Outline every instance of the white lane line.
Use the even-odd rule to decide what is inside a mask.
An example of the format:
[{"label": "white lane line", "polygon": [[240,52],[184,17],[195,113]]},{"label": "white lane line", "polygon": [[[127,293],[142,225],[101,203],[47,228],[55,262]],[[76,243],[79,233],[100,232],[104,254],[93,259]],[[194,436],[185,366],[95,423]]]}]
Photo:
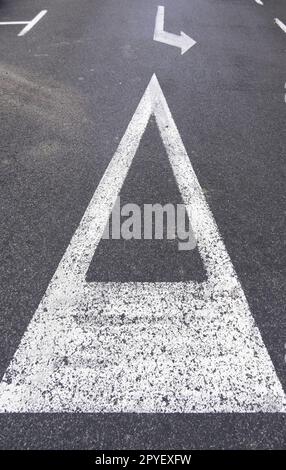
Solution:
[{"label": "white lane line", "polygon": [[6,25],[24,25],[25,23],[25,25],[29,22],[25,21],[11,21],[7,22],[0,22],[0,24],[1,26]]},{"label": "white lane line", "polygon": [[[286,398],[258,329],[250,312],[248,304],[186,151],[155,74],[151,80],[102,179],[97,188],[80,223],[0,384],[0,412],[286,412]],[[192,223],[198,242],[198,248],[207,273],[206,282],[152,283],[87,283],[85,277],[117,197],[122,187],[151,115],[154,115],[173,172],[187,210],[192,213]]]},{"label": "white lane line", "polygon": [[286,26],[282,21],[277,18],[275,18],[274,21],[286,34]]},{"label": "white lane line", "polygon": [[12,21],[0,22],[0,26],[15,25],[25,25],[25,26],[20,32],[18,35],[19,36],[23,36],[31,30],[43,17],[47,12],[47,10],[42,10],[33,20],[29,21]]},{"label": "white lane line", "polygon": [[160,42],[166,44],[177,47],[181,49],[181,53],[182,55],[186,52],[193,46],[197,43],[182,31],[180,35],[178,35],[164,31],[164,6],[158,6],[156,18],[155,23],[154,35],[153,37],[154,41]]},{"label": "white lane line", "polygon": [[29,32],[43,17],[44,16],[46,15],[47,11],[48,10],[42,10],[34,19],[29,22],[28,22],[27,26],[22,29],[22,31],[17,35],[19,36],[23,36]]},{"label": "white lane line", "polygon": [[265,4],[260,0],[255,0],[255,2],[259,5],[263,6]]}]

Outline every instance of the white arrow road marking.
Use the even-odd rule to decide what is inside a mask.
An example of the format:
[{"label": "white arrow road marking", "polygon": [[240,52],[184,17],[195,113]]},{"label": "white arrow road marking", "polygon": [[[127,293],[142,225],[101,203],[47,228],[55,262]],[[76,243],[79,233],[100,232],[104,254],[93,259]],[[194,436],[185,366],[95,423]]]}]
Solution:
[{"label": "white arrow road marking", "polygon": [[[0,384],[0,412],[270,412],[286,412],[286,401],[284,393],[258,329],[251,314],[244,294],[192,166],[157,79],[154,74],[103,177],[92,198],[86,211]],[[147,125],[153,113],[187,211],[192,206],[192,222],[198,242],[199,251],[207,272],[207,282],[153,283],[86,283],[85,276]]]},{"label": "white arrow road marking", "polygon": [[275,18],[274,21],[286,34],[286,26],[282,21],[277,18]]},{"label": "white arrow road marking", "polygon": [[47,12],[47,10],[42,10],[35,18],[30,21],[14,21],[4,22],[0,22],[0,26],[7,25],[26,25],[20,32],[18,35],[19,36],[23,36],[33,28],[41,19]]},{"label": "white arrow road marking", "polygon": [[182,31],[180,36],[164,31],[164,6],[158,6],[155,24],[154,35],[153,40],[163,43],[180,48],[182,55],[193,46],[197,43]]},{"label": "white arrow road marking", "polygon": [[256,3],[262,6],[264,5],[262,1],[260,0],[255,0]]}]

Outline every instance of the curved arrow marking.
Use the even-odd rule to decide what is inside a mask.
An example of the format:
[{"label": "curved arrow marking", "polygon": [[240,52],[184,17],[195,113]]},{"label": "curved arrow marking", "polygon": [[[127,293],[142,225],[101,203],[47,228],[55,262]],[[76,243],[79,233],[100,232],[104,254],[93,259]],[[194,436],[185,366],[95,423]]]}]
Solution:
[{"label": "curved arrow marking", "polygon": [[164,6],[158,6],[155,24],[154,35],[153,39],[158,42],[164,43],[173,46],[177,47],[181,49],[181,53],[182,55],[186,52],[193,46],[197,43],[182,31],[180,35],[178,35],[164,31]]}]

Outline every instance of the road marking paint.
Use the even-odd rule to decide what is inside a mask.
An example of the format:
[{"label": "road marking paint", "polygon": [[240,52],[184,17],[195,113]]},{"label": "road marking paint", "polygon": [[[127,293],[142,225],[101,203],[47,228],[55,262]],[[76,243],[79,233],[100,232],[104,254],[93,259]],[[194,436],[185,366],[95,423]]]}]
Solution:
[{"label": "road marking paint", "polygon": [[25,25],[29,22],[25,21],[11,21],[7,22],[0,22],[0,25],[21,25],[25,24]]},{"label": "road marking paint", "polygon": [[262,6],[264,5],[262,1],[260,0],[255,0],[256,3]]},{"label": "road marking paint", "polygon": [[19,36],[23,36],[29,32],[43,17],[44,16],[46,15],[47,11],[48,10],[42,10],[34,19],[29,22],[28,22],[27,26],[22,29],[22,31],[17,35]]},{"label": "road marking paint", "polygon": [[20,32],[18,35],[19,36],[23,36],[31,30],[40,20],[47,12],[47,10],[42,10],[33,20],[29,21],[14,21],[4,22],[0,22],[0,26],[7,25],[25,25],[25,26]]},{"label": "road marking paint", "polygon": [[158,6],[156,18],[155,22],[155,26],[153,40],[163,43],[180,48],[182,56],[186,52],[193,46],[197,43],[182,31],[181,30],[181,35],[172,34],[164,31],[164,6]]},{"label": "road marking paint", "polygon": [[[250,312],[248,304],[186,151],[156,76],[154,74],[124,134],[42,299],[0,384],[0,412],[282,412],[286,412],[286,398],[258,329]],[[147,125],[153,114],[186,209],[192,213],[192,223],[198,242],[198,248],[207,273],[207,280],[201,283],[191,281],[187,282],[86,283],[86,273],[102,236],[117,197],[122,187]]]},{"label": "road marking paint", "polygon": [[275,18],[274,21],[286,34],[286,26],[282,21],[277,18]]}]

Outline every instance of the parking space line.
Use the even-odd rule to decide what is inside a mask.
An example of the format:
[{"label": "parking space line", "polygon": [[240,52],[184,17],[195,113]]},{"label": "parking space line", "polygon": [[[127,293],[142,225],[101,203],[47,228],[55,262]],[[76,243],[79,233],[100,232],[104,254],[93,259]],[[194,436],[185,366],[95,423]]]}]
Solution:
[{"label": "parking space line", "polygon": [[174,46],[181,49],[181,56],[197,43],[193,39],[182,31],[180,35],[170,33],[164,30],[164,14],[165,10],[164,6],[158,6],[155,23],[154,35],[153,36],[154,41],[155,41]]},{"label": "parking space line", "polygon": [[25,26],[18,34],[18,36],[23,36],[29,32],[46,14],[48,10],[43,10],[38,14],[30,21],[10,21],[0,22],[0,26],[19,25],[25,25]]},{"label": "parking space line", "polygon": [[[154,74],[108,167],[105,172],[26,332],[0,384],[0,412],[281,412],[286,412],[285,395],[259,331],[252,316],[245,296],[189,158],[159,83]],[[103,234],[112,209],[124,182],[148,123],[153,114],[186,209],[191,212],[200,255],[207,272],[207,280],[203,282],[112,283],[86,282],[86,273]]]},{"label": "parking space line", "polygon": [[274,21],[286,34],[286,26],[282,21],[277,18],[275,18]]}]

